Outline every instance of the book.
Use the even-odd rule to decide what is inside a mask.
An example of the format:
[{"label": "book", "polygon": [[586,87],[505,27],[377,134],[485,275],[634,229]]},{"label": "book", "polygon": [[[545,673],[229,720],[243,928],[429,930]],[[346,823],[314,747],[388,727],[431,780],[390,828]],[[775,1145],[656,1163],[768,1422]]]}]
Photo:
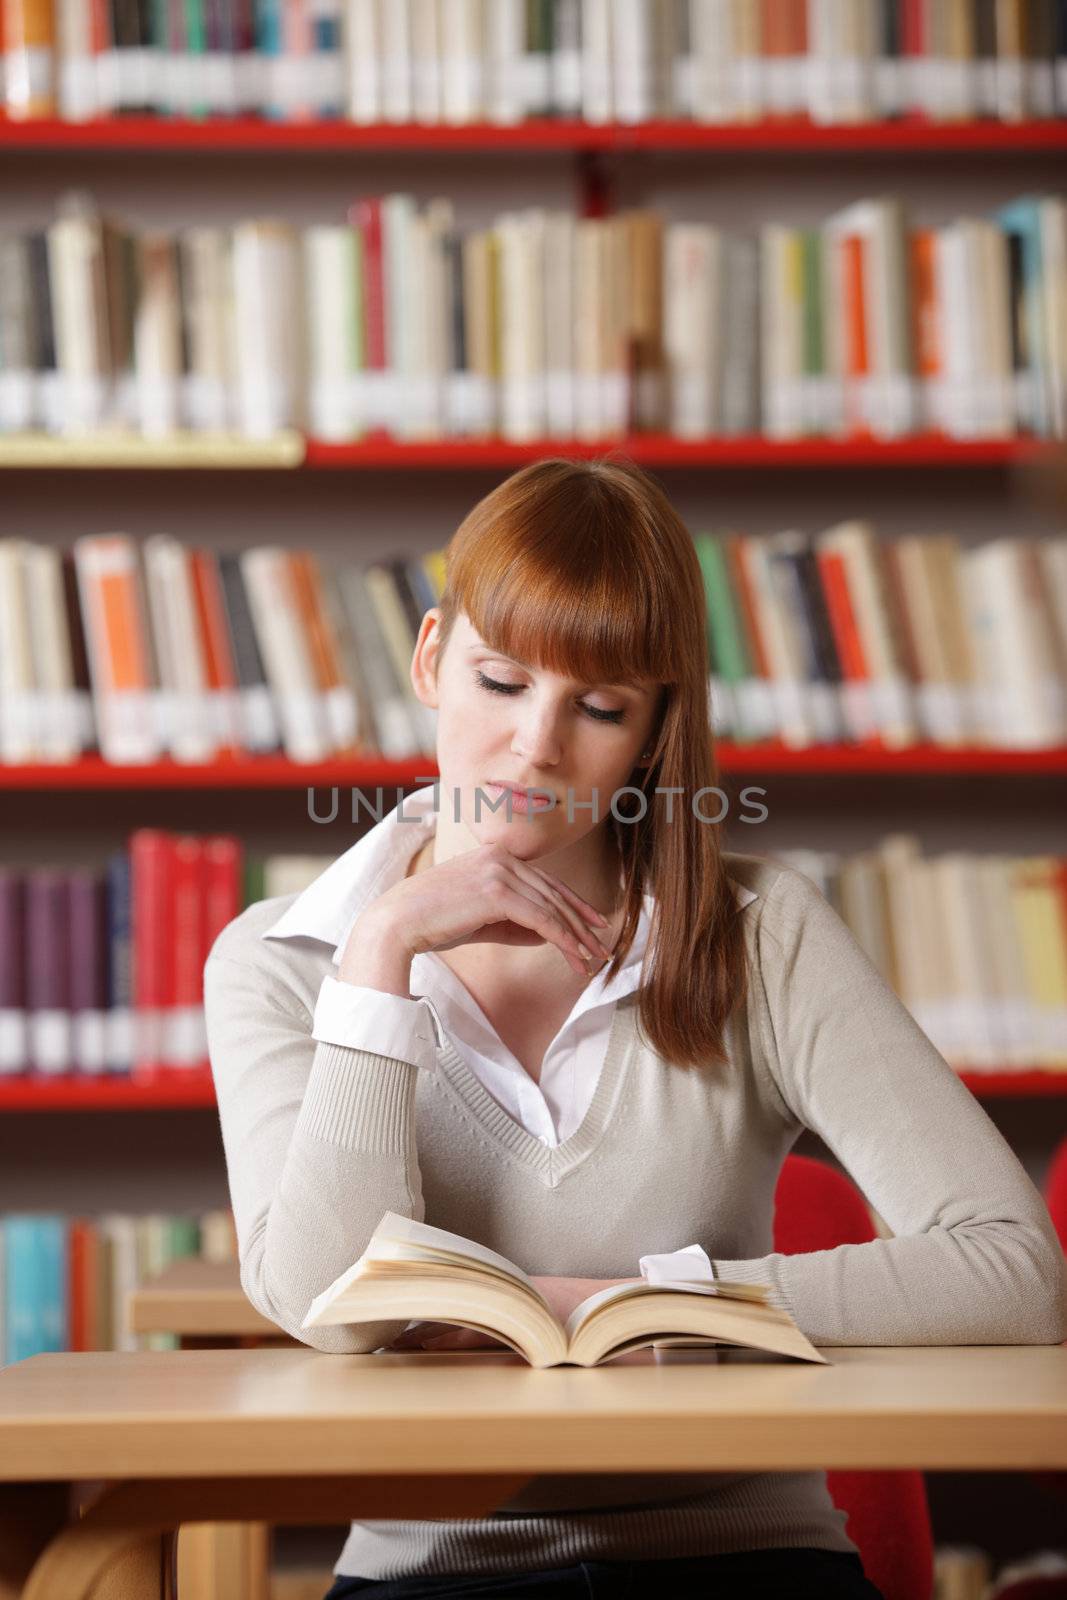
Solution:
[{"label": "book", "polygon": [[530,1277],[509,1259],[464,1236],[386,1211],[359,1259],[313,1300],[301,1328],[375,1321],[392,1317],[426,1318],[465,1326],[496,1337],[537,1368],[568,1364],[590,1367],[632,1350],[653,1346],[738,1346],[829,1365],[786,1312],[769,1303],[769,1292],[763,1285],[733,1282],[652,1284],[644,1281],[609,1286],[585,1298],[562,1324]]}]

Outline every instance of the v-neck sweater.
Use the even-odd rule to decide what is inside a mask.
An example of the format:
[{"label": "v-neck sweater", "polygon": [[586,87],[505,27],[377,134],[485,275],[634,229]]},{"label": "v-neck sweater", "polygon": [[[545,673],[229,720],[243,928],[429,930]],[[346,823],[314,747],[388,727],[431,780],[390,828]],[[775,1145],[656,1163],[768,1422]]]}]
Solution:
[{"label": "v-neck sweater", "polygon": [[[762,1282],[817,1346],[1062,1342],[1067,1336],[1067,1268],[1041,1196],[985,1111],[919,1027],[817,887],[796,868],[727,852],[726,870],[758,897],[740,909],[750,975],[747,996],[727,1023],[727,1063],[683,1069],[655,1052],[639,1027],[639,991],[618,999],[600,1078],[582,1124],[560,1146],[546,1147],[500,1108],[446,1038],[432,1068],[311,1038],[316,995],[333,963],[321,941],[259,937],[286,908],[284,896],[250,906],[217,937],[204,971],[208,1030],[244,1290],[258,1310],[301,1341],[325,1352],[371,1353],[392,1342],[408,1319],[302,1330],[309,1302],[358,1258],[383,1213],[390,1209],[477,1239],[533,1273],[594,1278],[632,1277],[638,1253],[702,1242],[720,1278]],[[622,1473],[540,1476],[486,1518],[354,1521],[334,1573],[378,1579],[419,1574],[549,1568],[588,1559],[643,1559],[792,1546],[854,1551],[821,1472],[648,1475],[634,1459]],[[804,1126],[820,1134],[894,1236],[793,1257],[773,1251],[773,1196],[782,1162]]]}]

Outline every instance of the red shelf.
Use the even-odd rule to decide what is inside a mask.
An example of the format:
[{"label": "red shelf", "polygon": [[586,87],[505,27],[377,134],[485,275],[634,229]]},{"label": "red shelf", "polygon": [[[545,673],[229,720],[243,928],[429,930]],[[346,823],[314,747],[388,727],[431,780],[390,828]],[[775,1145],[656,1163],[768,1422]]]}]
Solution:
[{"label": "red shelf", "polygon": [[1030,1071],[1022,1072],[984,1073],[966,1072],[961,1074],[963,1082],[981,1099],[1022,1098],[1046,1098],[1067,1096],[1067,1071]]},{"label": "red shelf", "polygon": [[[160,1072],[155,1077],[133,1080],[120,1077],[36,1079],[25,1077],[0,1080],[0,1113],[24,1111],[47,1112],[98,1110],[137,1110],[210,1109],[216,1106],[212,1076],[207,1066],[183,1072]],[[1067,1097],[1067,1072],[1022,1071],[997,1073],[962,1073],[962,1080],[980,1099]]]},{"label": "red shelf", "polygon": [[780,153],[831,152],[1055,152],[1067,149],[1067,119],[1002,124],[992,120],[938,123],[921,118],[825,127],[802,117],[769,118],[747,124],[711,125],[680,121],[656,121],[634,125],[593,125],[581,121],[544,119],[509,125],[390,124],[365,126],[343,121],[274,122],[251,117],[194,120],[161,116],[118,116],[76,123],[53,119],[14,121],[0,118],[0,150],[58,149],[66,153],[106,150],[150,154],[162,151],[313,152],[393,149],[474,151],[480,154],[511,151],[668,151]]},{"label": "red shelf", "polygon": [[[222,761],[201,765],[184,765],[170,760],[135,766],[112,765],[94,755],[73,763],[0,766],[0,791],[97,790],[279,790],[329,786],[408,787],[429,783],[437,775],[435,757],[427,756],[401,762],[371,759],[339,759],[301,765],[282,757]],[[775,742],[743,746],[723,742],[716,746],[720,773],[776,772],[786,774],[906,774],[1067,775],[1067,746],[1036,750],[948,749],[924,744],[898,750],[849,746],[826,746],[795,750]]]},{"label": "red shelf", "polygon": [[383,436],[341,444],[308,439],[304,463],[306,469],[512,468],[551,454],[585,459],[619,453],[647,467],[741,468],[794,467],[994,467],[1039,458],[1050,451],[1047,442],[1026,438],[966,441],[930,433],[890,441],[871,438],[772,440],[756,436],[721,439],[684,440],[661,434],[639,434],[591,441],[550,438],[522,443],[497,439],[402,441]]},{"label": "red shelf", "polygon": [[211,1070],[203,1066],[184,1071],[168,1071],[134,1079],[120,1076],[35,1078],[23,1076],[0,1080],[0,1111],[151,1110],[212,1108],[216,1105]]}]

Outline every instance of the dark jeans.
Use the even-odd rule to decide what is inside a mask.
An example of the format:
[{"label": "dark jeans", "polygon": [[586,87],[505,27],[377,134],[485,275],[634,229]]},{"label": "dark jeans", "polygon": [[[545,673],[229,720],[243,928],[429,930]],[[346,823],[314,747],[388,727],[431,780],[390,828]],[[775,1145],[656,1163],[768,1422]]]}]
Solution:
[{"label": "dark jeans", "polygon": [[557,1569],[484,1576],[465,1575],[423,1576],[384,1580],[339,1576],[323,1600],[459,1600],[465,1596],[483,1600],[510,1600],[514,1597],[557,1596],[575,1600],[643,1600],[647,1594],[670,1600],[885,1600],[880,1591],[866,1578],[858,1554],[809,1548],[785,1548],[689,1558],[625,1561],[589,1561]]}]

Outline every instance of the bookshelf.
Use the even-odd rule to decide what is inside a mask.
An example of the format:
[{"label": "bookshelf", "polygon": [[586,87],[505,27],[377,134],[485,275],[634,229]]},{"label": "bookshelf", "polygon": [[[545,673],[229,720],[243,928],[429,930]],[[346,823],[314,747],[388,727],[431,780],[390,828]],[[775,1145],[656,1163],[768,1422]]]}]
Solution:
[{"label": "bookshelf", "polygon": [[1067,118],[1006,123],[987,120],[940,122],[912,115],[887,122],[821,125],[805,117],[779,117],[732,124],[704,124],[665,120],[636,124],[594,124],[567,119],[533,119],[514,125],[472,123],[460,125],[420,123],[355,124],[341,119],[285,123],[249,117],[193,119],[133,115],[72,122],[49,118],[22,121],[0,118],[0,153],[60,149],[65,156],[112,150],[148,158],[168,152],[310,153],[450,150],[485,155],[518,152],[616,153],[669,151],[701,154],[851,152],[867,154],[1012,153],[1053,156],[1067,149]]},{"label": "bookshelf", "polygon": [[[226,222],[253,211],[278,210],[296,224],[343,216],[353,196],[409,188],[421,202],[439,193],[457,197],[457,213],[480,224],[504,204],[596,207],[663,201],[666,215],[745,227],[779,215],[799,226],[859,195],[891,190],[912,198],[927,221],[959,209],[985,212],[1030,188],[1062,191],[1067,121],[939,122],[908,116],[888,123],[824,126],[793,116],[722,126],[665,121],[623,126],[542,119],[513,126],[270,122],[250,117],[190,119],[131,115],[71,124],[55,119],[0,123],[0,170],[14,182],[17,226],[39,225],[39,197],[75,183],[96,190],[113,210],[165,227],[175,218]],[[27,511],[41,504],[46,538],[108,527],[214,541],[222,529],[230,546],[301,540],[332,556],[437,546],[496,478],[548,452],[587,457],[618,451],[659,473],[689,526],[810,527],[868,513],[888,534],[962,526],[979,537],[1026,525],[1017,483],[1024,469],[1042,464],[1046,447],[1029,437],[963,440],[926,433],[905,438],[675,438],[649,433],[601,439],[407,441],[377,434],[341,445],[294,433],[261,444],[239,439],[0,440],[0,464],[23,532]],[[850,848],[894,818],[923,819],[936,789],[948,794],[962,834],[989,848],[1024,848],[1032,812],[1046,832],[1067,772],[1067,750],[743,746],[717,744],[720,772],[782,777],[788,826],[799,843],[823,816]],[[409,787],[433,777],[436,763],[339,760],[300,766],[282,758],[118,767],[88,757],[71,766],[0,767],[0,802],[24,820],[36,846],[62,825],[94,848],[133,822],[204,831],[220,826],[299,841],[293,817],[306,787]],[[7,1141],[26,1192],[36,1180],[25,1166],[28,1142],[55,1173],[55,1194],[73,1196],[78,1162],[99,1193],[106,1150],[115,1169],[105,1182],[145,1189],[145,1208],[185,1205],[193,1189],[211,1199],[222,1169],[210,1072],[197,1069],[129,1079],[0,1083],[0,1112],[9,1111]],[[1067,1073],[1017,1070],[963,1074],[1035,1175],[1067,1123]],[[353,836],[317,829],[317,844],[341,853]],[[92,1139],[74,1148],[73,1124],[94,1110]],[[729,848],[756,849],[751,830],[734,831]],[[85,474],[101,508],[84,515]],[[152,1168],[137,1150],[145,1129]]]},{"label": "bookshelf", "polygon": [[326,442],[288,431],[261,442],[230,435],[176,433],[157,439],[115,433],[72,438],[33,433],[0,438],[0,469],[175,471],[211,470],[409,471],[514,469],[550,453],[586,460],[610,452],[620,453],[646,467],[706,470],[851,468],[992,469],[1041,463],[1051,454],[1048,443],[1031,438],[963,440],[929,432],[889,441],[866,436],[778,441],[755,436],[688,440],[661,434],[634,434],[586,440],[547,438],[526,442],[490,438],[405,441],[382,434],[347,443]]},{"label": "bookshelf", "polygon": [[[0,1113],[139,1110],[154,1111],[213,1109],[216,1103],[210,1067],[206,1064],[181,1072],[170,1070],[126,1080],[119,1078],[58,1078],[50,1081],[0,1080]],[[962,1081],[982,1100],[1067,1098],[1067,1072],[1035,1071],[961,1072]]]},{"label": "bookshelf", "polygon": [[[74,763],[0,765],[0,790],[131,790],[135,791],[257,789],[279,791],[331,785],[403,787],[430,780],[436,773],[435,757],[400,762],[366,758],[337,759],[305,764],[270,756],[223,760],[201,765],[166,760],[140,765],[116,765],[89,755]],[[848,745],[832,745],[795,749],[776,741],[747,745],[719,742],[716,747],[720,773],[777,772],[815,779],[832,774],[882,775],[889,776],[922,773],[947,777],[955,774],[1067,776],[1067,747],[1027,750],[1009,750],[979,747],[945,748],[926,743],[895,750]]]}]

